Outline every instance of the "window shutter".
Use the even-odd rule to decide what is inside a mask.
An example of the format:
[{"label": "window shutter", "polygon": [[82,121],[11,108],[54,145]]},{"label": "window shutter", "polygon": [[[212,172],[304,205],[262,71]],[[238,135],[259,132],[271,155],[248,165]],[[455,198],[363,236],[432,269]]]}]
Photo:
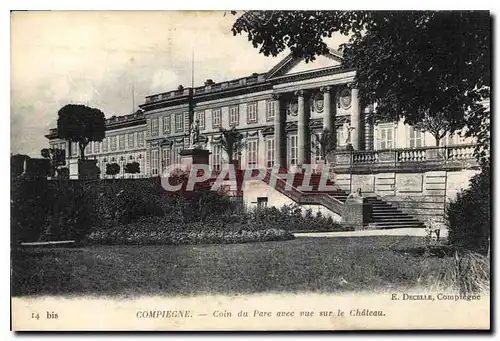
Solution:
[{"label": "window shutter", "polygon": [[189,112],[185,112],[184,115],[184,132],[188,133],[190,128],[189,116]]},{"label": "window shutter", "polygon": [[146,152],[146,160],[145,173],[150,175],[151,158],[151,151],[149,148]]},{"label": "window shutter", "polygon": [[151,119],[147,119],[146,124],[147,129],[146,130],[146,138],[150,138],[151,137],[151,133],[152,127]]}]

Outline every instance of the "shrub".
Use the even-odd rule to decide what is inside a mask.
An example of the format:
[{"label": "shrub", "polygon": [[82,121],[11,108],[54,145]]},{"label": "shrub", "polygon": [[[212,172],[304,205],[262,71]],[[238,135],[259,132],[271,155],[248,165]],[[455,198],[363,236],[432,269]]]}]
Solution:
[{"label": "shrub", "polygon": [[108,245],[168,245],[191,244],[239,243],[290,240],[294,238],[293,234],[286,231],[271,228],[251,230],[225,230],[216,228],[199,223],[193,223],[182,225],[177,224],[165,225],[152,225],[141,223],[139,224],[132,224],[125,226],[114,227],[106,230],[92,232],[87,239],[87,243],[91,244]]},{"label": "shrub", "polygon": [[245,217],[245,219],[251,219],[262,223],[270,227],[282,229],[289,231],[343,231],[350,230],[350,228],[345,227],[333,221],[332,217],[325,217],[318,211],[315,216],[310,208],[304,211],[299,205],[294,204],[290,205],[285,205],[278,209],[273,207],[257,209],[251,212],[249,218]]},{"label": "shrub", "polygon": [[107,175],[109,175],[113,176],[119,173],[120,171],[120,165],[116,163],[112,163],[110,164],[106,164],[106,168],[105,173]]},{"label": "shrub", "polygon": [[86,195],[87,185],[81,182],[68,181],[28,180],[18,179],[12,182],[11,203],[11,218],[12,242],[25,241],[52,240],[72,239],[81,240],[98,223],[96,217],[92,198]]},{"label": "shrub", "polygon": [[490,207],[491,203],[490,166],[483,166],[482,171],[471,179],[469,187],[458,194],[456,200],[448,204],[446,210],[446,215],[448,222],[449,232],[448,241],[453,245],[464,248],[484,254],[488,251],[491,226]]},{"label": "shrub", "polygon": [[130,174],[135,174],[140,173],[140,165],[139,163],[134,161],[135,162],[127,163],[124,168],[125,173]]}]

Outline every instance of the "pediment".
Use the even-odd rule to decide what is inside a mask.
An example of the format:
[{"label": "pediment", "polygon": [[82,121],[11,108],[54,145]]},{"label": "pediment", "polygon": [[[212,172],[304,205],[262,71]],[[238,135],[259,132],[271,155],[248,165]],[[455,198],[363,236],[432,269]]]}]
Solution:
[{"label": "pediment", "polygon": [[315,60],[306,63],[304,59],[295,58],[290,54],[281,61],[270,70],[265,78],[271,78],[283,76],[288,75],[297,74],[324,68],[331,67],[340,66],[342,59],[342,55],[339,51],[329,48],[330,52],[326,54],[321,56],[317,56]]}]

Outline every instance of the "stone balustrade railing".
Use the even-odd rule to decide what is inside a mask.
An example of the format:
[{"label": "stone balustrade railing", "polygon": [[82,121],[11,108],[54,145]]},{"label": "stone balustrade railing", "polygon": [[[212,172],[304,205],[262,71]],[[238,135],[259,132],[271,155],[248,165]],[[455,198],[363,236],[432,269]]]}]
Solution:
[{"label": "stone balustrade railing", "polygon": [[[256,74],[251,76],[234,80],[219,83],[215,83],[208,85],[193,88],[193,92],[196,96],[196,94],[201,94],[213,92],[229,88],[244,86],[261,82],[265,81],[264,74]],[[163,93],[147,96],[145,100],[146,104],[157,102],[174,98],[189,95],[190,91],[190,88],[186,88],[181,90],[175,90]]]},{"label": "stone balustrade railing", "polygon": [[335,168],[356,167],[362,167],[364,166],[371,167],[375,166],[380,167],[390,167],[409,166],[419,164],[449,164],[465,162],[470,165],[475,165],[476,161],[474,154],[475,145],[454,145],[456,146],[434,147],[427,147],[407,149],[374,150],[362,151],[336,151],[333,156],[333,164]]},{"label": "stone balustrade railing", "polygon": [[304,193],[299,190],[291,185],[286,183],[286,180],[279,177],[274,174],[269,170],[263,180],[265,182],[270,185],[271,178],[275,178],[276,181],[274,185],[274,189],[291,199],[295,202],[299,204],[306,204],[321,205],[334,212],[342,216],[344,209],[344,203],[326,193]]}]

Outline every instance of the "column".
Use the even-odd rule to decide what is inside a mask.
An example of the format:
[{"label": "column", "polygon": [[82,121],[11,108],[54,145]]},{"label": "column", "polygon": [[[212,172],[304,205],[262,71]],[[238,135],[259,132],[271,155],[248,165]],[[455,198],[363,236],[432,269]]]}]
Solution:
[{"label": "column", "polygon": [[[331,132],[333,132],[334,128],[334,119],[335,119],[332,111],[331,94],[330,92],[331,88],[330,86],[325,86],[320,89],[323,93],[324,111],[323,128],[327,129]],[[333,107],[334,111],[336,109],[335,104]]]},{"label": "column", "polygon": [[373,106],[371,105],[366,109],[364,114],[365,128],[365,150],[373,150],[374,148],[374,128],[372,120],[373,120]]},{"label": "column", "polygon": [[351,128],[353,128],[351,135],[351,143],[354,150],[359,150],[361,145],[362,135],[360,120],[360,110],[359,91],[356,87],[351,87]]},{"label": "column", "polygon": [[305,104],[305,95],[303,90],[300,90],[295,93],[298,98],[298,165],[310,164],[310,144],[311,144],[309,136],[309,106]]},{"label": "column", "polygon": [[68,167],[69,167],[69,159],[71,155],[71,148],[70,143],[72,143],[68,140],[65,140],[65,162],[66,162],[65,166]]},{"label": "column", "polygon": [[286,114],[283,109],[281,103],[282,95],[278,94],[273,94],[274,106],[274,166],[277,167],[282,168],[286,167],[286,153],[285,130],[285,124]]}]

